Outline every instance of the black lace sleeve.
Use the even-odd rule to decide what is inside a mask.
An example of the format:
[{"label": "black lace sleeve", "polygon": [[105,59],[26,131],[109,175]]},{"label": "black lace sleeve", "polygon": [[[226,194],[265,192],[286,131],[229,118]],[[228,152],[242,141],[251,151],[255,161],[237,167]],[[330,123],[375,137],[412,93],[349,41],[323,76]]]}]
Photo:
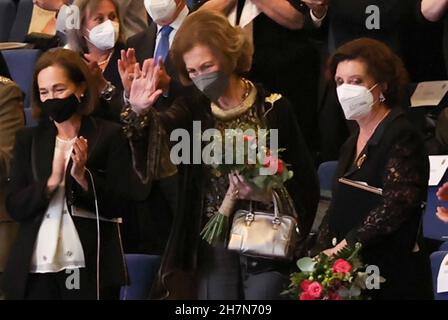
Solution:
[{"label": "black lace sleeve", "polygon": [[416,208],[419,208],[426,197],[429,168],[428,160],[422,145],[416,137],[412,135],[408,136],[398,141],[391,149],[383,176],[383,195],[384,201],[382,205],[370,211],[370,212],[358,228],[352,230],[347,234],[346,239],[351,246],[358,241],[365,245],[373,243],[378,240],[383,236],[391,233],[398,229],[410,216],[416,213]]},{"label": "black lace sleeve", "polygon": [[312,256],[316,255],[320,252],[331,247],[331,235],[329,227],[329,217],[328,212],[327,212],[321,222],[318,232],[317,237],[315,242],[310,250],[310,255]]}]

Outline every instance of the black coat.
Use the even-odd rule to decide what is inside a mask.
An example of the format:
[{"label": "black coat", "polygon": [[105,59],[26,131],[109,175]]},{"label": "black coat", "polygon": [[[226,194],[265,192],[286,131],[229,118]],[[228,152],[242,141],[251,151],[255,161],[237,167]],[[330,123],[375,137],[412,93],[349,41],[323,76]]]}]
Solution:
[{"label": "black coat", "polygon": [[[41,223],[49,203],[45,190],[47,181],[51,174],[53,157],[57,130],[52,122],[43,121],[37,127],[24,129],[18,133],[15,146],[14,157],[10,184],[6,201],[7,208],[13,218],[20,223],[20,231],[3,276],[3,288],[7,299],[24,299],[28,273],[35,243]],[[123,216],[125,202],[121,201],[126,194],[130,170],[127,168],[130,162],[127,144],[119,126],[102,120],[83,117],[79,135],[87,138],[89,145],[87,167],[92,173],[96,189],[100,216],[108,218]],[[100,270],[101,286],[119,286],[125,283],[126,272],[117,224],[109,222],[101,222],[101,263]],[[73,217],[84,251],[87,272],[96,274],[97,234],[96,220]],[[88,192],[84,192],[70,175],[71,159],[66,174],[66,198],[69,209],[72,204],[95,212],[93,190],[90,179]]]},{"label": "black coat", "polygon": [[[423,209],[422,205],[426,200],[429,175],[429,162],[421,136],[410,124],[401,110],[394,108],[377,129],[358,158],[354,160],[359,131],[353,134],[342,147],[333,187],[332,202],[319,230],[318,245],[314,253],[332,247],[333,237],[338,243],[344,239],[352,246],[358,241],[363,245],[362,256],[364,263],[378,266],[381,274],[386,280],[379,290],[366,293],[376,298],[391,299],[405,299],[426,298],[430,284],[429,261],[422,244],[421,223]],[[380,188],[384,191],[379,195],[338,182],[339,177],[365,182],[374,187]],[[417,243],[420,251],[414,252]]]},{"label": "black coat", "polygon": [[[174,298],[190,298],[195,297],[194,283],[194,275],[197,264],[197,255],[199,244],[201,240],[200,236],[203,214],[203,201],[205,193],[204,185],[206,176],[202,165],[193,164],[180,166],[179,180],[180,180],[178,207],[161,268],[159,281],[154,289],[153,295],[157,298],[165,297]],[[265,102],[265,98],[270,95],[262,87],[257,86],[258,93],[256,105],[260,118],[266,113],[265,119],[269,129],[279,129],[279,148],[286,148],[282,155],[282,159],[289,164],[294,172],[294,178],[286,182],[286,187],[294,202],[298,216],[299,227],[303,236],[307,235],[311,228],[316,212],[319,195],[319,191],[317,175],[309,152],[293,113],[286,99],[282,98],[276,102],[272,108],[270,103]],[[185,128],[191,132],[193,121],[201,121],[202,131],[214,127],[214,120],[210,108],[210,101],[199,93],[177,101],[169,110],[159,115],[162,122],[168,133],[177,128]]]}]

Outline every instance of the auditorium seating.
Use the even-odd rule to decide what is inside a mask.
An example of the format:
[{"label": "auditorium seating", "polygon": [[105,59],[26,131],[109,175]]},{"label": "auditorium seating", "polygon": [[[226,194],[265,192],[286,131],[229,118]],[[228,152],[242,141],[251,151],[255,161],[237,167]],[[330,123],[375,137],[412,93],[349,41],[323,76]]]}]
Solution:
[{"label": "auditorium seating", "polygon": [[38,59],[41,54],[41,51],[36,49],[18,49],[14,50],[6,50],[2,51],[4,57],[10,71],[11,76],[13,80],[17,83],[25,94],[25,108],[30,108],[31,102],[31,96],[32,82],[34,70],[35,65]]},{"label": "auditorium seating", "polygon": [[437,293],[437,279],[440,267],[442,262],[444,258],[448,253],[448,251],[436,251],[438,252],[434,252],[431,256],[431,261],[432,277],[433,283],[434,299],[437,300],[448,300],[448,292],[441,293]]},{"label": "auditorium seating", "polygon": [[130,284],[121,288],[120,296],[120,300],[143,300],[148,298],[153,281],[159,269],[161,259],[160,256],[139,254],[126,254],[125,256],[128,272]]},{"label": "auditorium seating", "polygon": [[336,161],[330,161],[320,164],[320,165],[318,169],[319,183],[320,181],[321,196],[323,192],[331,192],[333,185],[334,176],[336,171],[338,162]]},{"label": "auditorium seating", "polygon": [[[443,205],[437,198],[436,193],[439,187],[440,186],[432,186],[428,188],[428,192],[426,208],[423,217],[423,233],[425,238],[433,239],[440,241],[444,241],[448,240],[448,225],[441,221],[436,215],[436,210],[437,206]],[[443,178],[442,181],[446,181],[446,177]]]}]

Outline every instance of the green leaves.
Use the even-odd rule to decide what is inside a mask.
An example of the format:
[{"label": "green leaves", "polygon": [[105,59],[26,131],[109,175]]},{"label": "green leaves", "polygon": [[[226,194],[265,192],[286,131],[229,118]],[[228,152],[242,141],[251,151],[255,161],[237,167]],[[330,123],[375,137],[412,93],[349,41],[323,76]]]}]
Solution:
[{"label": "green leaves", "polygon": [[229,218],[218,212],[213,215],[200,233],[201,237],[211,245],[214,246],[218,243],[224,241],[227,232],[228,226],[228,222]]},{"label": "green leaves", "polygon": [[303,272],[313,272],[317,263],[315,260],[309,257],[305,257],[298,260],[297,263],[298,268]]},{"label": "green leaves", "polygon": [[[286,292],[292,297],[304,300],[349,300],[358,300],[362,298],[362,290],[366,290],[366,280],[367,274],[362,271],[365,267],[361,261],[360,256],[361,244],[357,243],[354,247],[347,247],[340,251],[335,256],[328,256],[322,253],[312,258],[308,257],[301,258],[297,262],[297,266],[301,272],[295,272],[290,275],[291,284]],[[313,284],[322,288],[322,294],[315,296],[310,288]]]}]

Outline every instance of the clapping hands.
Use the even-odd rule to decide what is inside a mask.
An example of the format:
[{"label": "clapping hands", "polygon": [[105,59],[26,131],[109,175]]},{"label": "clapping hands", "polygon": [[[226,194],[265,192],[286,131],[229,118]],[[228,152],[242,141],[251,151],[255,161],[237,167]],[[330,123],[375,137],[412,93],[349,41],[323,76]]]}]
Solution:
[{"label": "clapping hands", "polygon": [[[439,200],[444,201],[448,201],[448,183],[444,183],[439,189],[436,194]],[[436,214],[440,220],[441,220],[446,223],[448,223],[448,209],[444,207],[437,207],[437,210]]]}]

